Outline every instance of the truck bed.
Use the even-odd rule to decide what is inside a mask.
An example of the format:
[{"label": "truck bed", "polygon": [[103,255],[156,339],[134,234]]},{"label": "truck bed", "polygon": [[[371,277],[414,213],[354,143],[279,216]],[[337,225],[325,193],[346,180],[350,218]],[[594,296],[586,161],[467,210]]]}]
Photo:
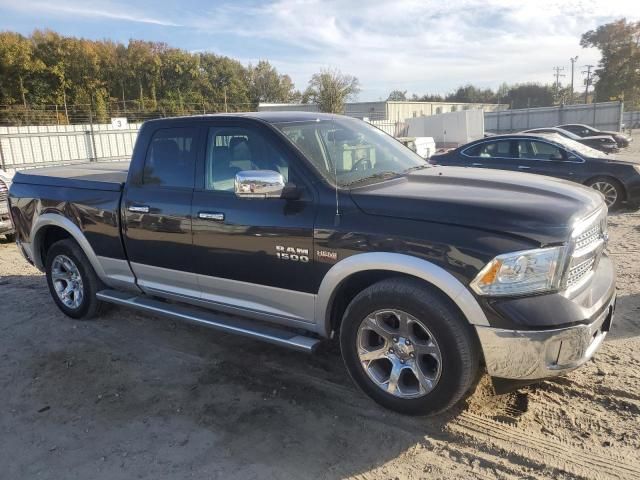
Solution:
[{"label": "truck bed", "polygon": [[128,174],[130,161],[123,162],[95,163],[40,168],[18,172],[14,176],[13,183],[75,188],[110,191],[121,191]]}]

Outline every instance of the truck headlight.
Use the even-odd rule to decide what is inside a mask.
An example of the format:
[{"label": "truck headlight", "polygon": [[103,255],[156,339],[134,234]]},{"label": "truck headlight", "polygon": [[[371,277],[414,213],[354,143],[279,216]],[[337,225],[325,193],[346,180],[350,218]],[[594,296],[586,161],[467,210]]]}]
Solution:
[{"label": "truck headlight", "polygon": [[558,289],[561,283],[562,261],[564,257],[564,247],[551,247],[538,249],[514,252],[497,256],[482,269],[471,283],[471,287],[478,295],[497,296],[519,295],[554,290]]}]

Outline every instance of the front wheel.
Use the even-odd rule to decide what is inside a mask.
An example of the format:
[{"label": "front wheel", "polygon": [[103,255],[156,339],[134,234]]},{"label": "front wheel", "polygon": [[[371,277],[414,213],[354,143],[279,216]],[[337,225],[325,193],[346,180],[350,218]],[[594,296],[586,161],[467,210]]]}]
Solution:
[{"label": "front wheel", "polygon": [[591,180],[586,185],[600,192],[603,196],[608,208],[612,210],[620,206],[623,199],[623,188],[617,180],[607,177],[598,177]]},{"label": "front wheel", "polygon": [[103,305],[95,296],[101,285],[100,281],[86,256],[76,242],[70,239],[65,239],[54,243],[47,252],[45,268],[48,286],[52,297],[60,310],[68,316],[77,319],[88,319],[98,314]]},{"label": "front wheel", "polygon": [[374,400],[383,406],[403,414],[426,415],[442,412],[460,401],[471,388],[478,375],[480,359],[479,349],[473,330],[466,320],[444,295],[417,280],[401,278],[394,278],[374,284],[356,296],[346,310],[341,328],[340,341],[344,362],[355,383]]}]

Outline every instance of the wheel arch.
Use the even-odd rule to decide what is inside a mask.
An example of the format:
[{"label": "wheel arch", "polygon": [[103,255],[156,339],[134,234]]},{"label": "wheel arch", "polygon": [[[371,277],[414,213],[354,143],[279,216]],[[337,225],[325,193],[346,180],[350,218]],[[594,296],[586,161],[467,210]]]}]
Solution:
[{"label": "wheel arch", "polygon": [[335,264],[326,274],[321,284],[316,301],[315,314],[317,324],[318,334],[329,337],[335,327],[335,309],[347,306],[340,306],[340,294],[349,283],[355,279],[356,283],[365,287],[381,279],[396,275],[411,277],[419,279],[441,291],[462,313],[470,324],[488,326],[488,320],[471,292],[457,279],[441,267],[425,260],[405,254],[382,252],[373,252],[353,255]]},{"label": "wheel arch", "polygon": [[31,233],[31,246],[34,265],[43,272],[45,266],[46,258],[44,257],[45,247],[48,247],[47,241],[53,237],[54,239],[71,238],[78,244],[86,256],[97,275],[101,280],[106,278],[105,272],[87,238],[77,225],[67,218],[58,214],[48,213],[40,216],[36,221]]}]

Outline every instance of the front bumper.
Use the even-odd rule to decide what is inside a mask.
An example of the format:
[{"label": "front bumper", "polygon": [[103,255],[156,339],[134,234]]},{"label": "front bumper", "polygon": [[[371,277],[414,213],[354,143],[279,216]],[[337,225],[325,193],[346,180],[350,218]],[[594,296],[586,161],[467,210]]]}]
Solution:
[{"label": "front bumper", "polygon": [[560,375],[579,367],[590,359],[600,346],[611,326],[615,305],[615,294],[601,314],[592,323],[549,330],[527,331],[510,330],[479,326],[475,327],[483,350],[487,371],[493,377],[518,380],[527,380],[540,379]]}]

